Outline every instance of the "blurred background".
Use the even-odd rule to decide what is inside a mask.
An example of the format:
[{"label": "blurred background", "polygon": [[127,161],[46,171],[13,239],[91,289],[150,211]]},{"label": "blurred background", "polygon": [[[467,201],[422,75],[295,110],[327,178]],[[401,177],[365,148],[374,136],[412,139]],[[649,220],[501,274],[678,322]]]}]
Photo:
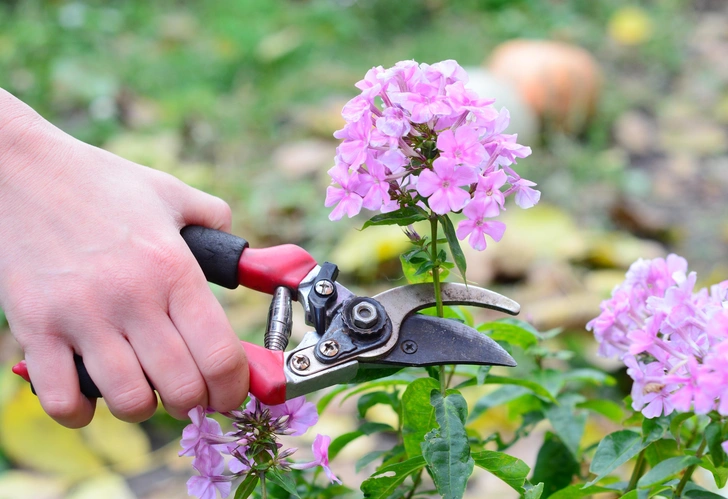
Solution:
[{"label": "blurred background", "polygon": [[[686,257],[704,285],[728,278],[728,4],[725,0],[286,0],[127,1],[91,2],[0,0],[0,84],[68,133],[139,163],[172,173],[192,185],[222,197],[234,208],[234,231],[258,247],[291,242],[305,247],[319,260],[339,263],[343,283],[366,294],[403,283],[398,256],[408,245],[399,228],[358,230],[366,218],[331,223],[323,201],[336,146],[332,133],[342,126],[341,105],[357,93],[354,85],[370,67],[410,59],[430,63],[453,58],[468,69],[474,89],[512,111],[511,133],[519,133],[519,142],[533,147],[533,155],[519,163],[521,175],[540,184],[542,203],[526,212],[510,205],[503,220],[509,225],[505,238],[482,253],[469,252],[469,279],[520,300],[524,317],[541,330],[564,326],[559,342],[575,353],[564,365],[596,365],[620,375],[617,365],[595,357],[595,344],[583,327],[634,260],[676,253]],[[100,407],[95,423],[80,431],[64,430],[43,415],[34,397],[10,373],[10,366],[22,356],[0,313],[0,499],[39,498],[185,498],[190,460],[175,457],[183,425],[161,412],[142,426],[119,423]],[[253,292],[215,290],[242,338],[261,343],[269,300]],[[354,490],[367,474],[353,464],[377,443],[371,441],[349,446],[332,467]],[[356,427],[358,416],[350,406],[334,404],[321,425],[334,437]],[[487,414],[472,423],[477,431],[515,426],[519,415]],[[476,475],[472,498],[501,486]],[[596,442],[610,427],[591,421],[584,439]],[[393,416],[375,406],[366,417],[385,421]],[[629,383],[621,383],[610,396],[618,400],[629,391]],[[300,338],[305,329],[300,313],[294,335]],[[538,444],[521,456],[532,464]]]}]

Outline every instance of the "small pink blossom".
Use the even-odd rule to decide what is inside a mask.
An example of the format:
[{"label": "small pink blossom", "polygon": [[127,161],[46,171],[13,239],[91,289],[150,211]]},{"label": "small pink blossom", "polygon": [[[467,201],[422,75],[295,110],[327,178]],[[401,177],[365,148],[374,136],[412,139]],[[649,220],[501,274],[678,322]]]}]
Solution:
[{"label": "small pink blossom", "polygon": [[306,401],[305,396],[301,396],[287,401],[283,404],[272,406],[261,404],[261,407],[269,409],[270,413],[273,418],[280,418],[284,416],[288,416],[288,428],[293,431],[290,435],[297,436],[303,435],[307,430],[318,422],[318,413],[314,404]]},{"label": "small pink blossom", "polygon": [[329,216],[330,220],[338,220],[345,214],[350,218],[358,214],[362,208],[363,200],[362,196],[356,192],[361,187],[362,182],[359,174],[355,172],[345,173],[339,171],[338,173],[332,173],[337,167],[329,171],[332,176],[339,183],[339,187],[333,186],[328,186],[325,204],[326,207],[336,206]]},{"label": "small pink blossom", "polygon": [[317,466],[321,466],[326,474],[331,483],[336,482],[340,484],[342,483],[334,474],[330,468],[329,465],[328,449],[332,439],[328,436],[318,434],[314,440],[312,447],[314,457],[313,461],[305,463],[297,463],[291,464],[291,468],[302,470],[303,469],[309,469]]},{"label": "small pink blossom", "polygon": [[504,223],[497,221],[490,221],[486,220],[485,207],[482,203],[470,203],[463,211],[464,215],[469,218],[460,222],[455,233],[461,241],[467,237],[469,243],[474,249],[482,251],[487,247],[485,235],[489,235],[496,242],[501,240],[506,228]]},{"label": "small pink blossom", "polygon": [[486,217],[496,217],[504,207],[505,201],[505,197],[500,189],[507,181],[506,175],[501,169],[494,172],[480,176],[478,182],[472,203],[482,203],[484,206],[484,213]]},{"label": "small pink blossom", "polygon": [[183,449],[179,454],[181,456],[194,456],[198,454],[200,450],[211,445],[204,439],[207,437],[214,437],[223,436],[223,432],[219,423],[213,419],[206,417],[206,412],[201,406],[197,406],[189,411],[188,415],[192,423],[184,428],[182,438],[180,443]]},{"label": "small pink blossom", "polygon": [[429,197],[430,208],[437,214],[444,214],[450,211],[460,211],[470,199],[469,193],[459,187],[474,183],[476,175],[473,169],[468,167],[457,167],[455,161],[450,158],[440,157],[433,162],[433,171],[425,170],[420,174],[417,185],[417,190],[422,196]]},{"label": "small pink blossom", "polygon": [[512,181],[513,189],[515,193],[515,201],[518,206],[524,209],[527,209],[532,207],[540,201],[540,191],[531,188],[536,185],[535,183],[522,178],[518,179],[519,180]]},{"label": "small pink blossom", "polygon": [[482,162],[485,157],[485,149],[479,141],[478,134],[474,128],[467,126],[460,126],[454,132],[451,130],[445,130],[440,133],[437,140],[437,147],[440,152],[440,157],[452,159],[458,164],[476,167]]},{"label": "small pink blossom", "polygon": [[200,476],[192,476],[187,482],[187,486],[189,495],[197,497],[200,499],[216,499],[216,489],[224,499],[231,493],[231,478],[223,476],[224,466],[224,458],[217,452],[208,447],[204,452],[198,454],[193,462],[193,466],[200,474]]}]

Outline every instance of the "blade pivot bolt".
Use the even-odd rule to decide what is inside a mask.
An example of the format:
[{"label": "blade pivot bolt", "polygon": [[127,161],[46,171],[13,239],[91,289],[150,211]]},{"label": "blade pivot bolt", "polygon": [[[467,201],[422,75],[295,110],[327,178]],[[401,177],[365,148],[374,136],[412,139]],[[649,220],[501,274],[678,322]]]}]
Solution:
[{"label": "blade pivot bolt", "polygon": [[336,356],[339,352],[339,345],[337,341],[331,340],[327,340],[320,344],[319,349],[321,354],[327,357],[332,357]]},{"label": "blade pivot bolt", "polygon": [[301,354],[297,354],[292,357],[292,366],[296,369],[302,371],[307,370],[310,366],[310,359],[305,355]]},{"label": "blade pivot bolt", "polygon": [[407,340],[402,343],[401,348],[404,353],[409,354],[413,354],[417,351],[418,347],[417,343],[411,340]]},{"label": "blade pivot bolt", "polygon": [[354,323],[357,327],[366,329],[375,325],[378,320],[378,313],[376,308],[373,304],[363,301],[358,303],[354,306],[352,311]]},{"label": "blade pivot bolt", "polygon": [[315,285],[315,291],[318,295],[323,296],[327,296],[331,295],[334,291],[334,284],[329,280],[323,279],[325,280],[319,280]]}]

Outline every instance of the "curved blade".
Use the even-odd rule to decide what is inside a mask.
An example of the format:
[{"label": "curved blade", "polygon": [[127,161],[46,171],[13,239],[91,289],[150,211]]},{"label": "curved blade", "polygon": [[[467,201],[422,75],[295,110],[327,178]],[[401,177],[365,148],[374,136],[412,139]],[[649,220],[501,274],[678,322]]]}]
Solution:
[{"label": "curved blade", "polygon": [[[403,286],[388,290],[373,297],[384,307],[391,321],[393,332],[391,338],[385,345],[360,355],[360,359],[379,357],[392,350],[399,337],[401,327],[406,318],[417,311],[426,308],[435,306],[436,302],[433,285],[429,283],[422,283]],[[492,309],[513,315],[517,315],[520,311],[520,306],[517,302],[495,292],[483,288],[456,283],[441,283],[441,293],[443,305],[466,305]]]},{"label": "curved blade", "polygon": [[410,366],[425,366],[450,364],[493,365],[513,367],[517,365],[515,361],[503,348],[490,338],[470,327],[456,321],[423,315],[412,315],[402,323],[399,338],[395,347],[385,356],[367,361],[360,358],[361,363],[366,362],[383,365]]}]

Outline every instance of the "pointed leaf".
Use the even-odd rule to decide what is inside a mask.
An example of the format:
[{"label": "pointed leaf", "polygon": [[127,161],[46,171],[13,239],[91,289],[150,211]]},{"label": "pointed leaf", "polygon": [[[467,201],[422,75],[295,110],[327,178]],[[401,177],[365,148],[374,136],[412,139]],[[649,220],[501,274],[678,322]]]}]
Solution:
[{"label": "pointed leaf", "polygon": [[614,490],[600,486],[592,486],[584,488],[580,483],[575,485],[571,485],[552,494],[548,499],[579,499],[592,496],[592,495],[605,492],[614,492]]},{"label": "pointed leaf", "polygon": [[629,430],[621,430],[606,436],[598,446],[590,467],[590,472],[598,475],[585,486],[593,485],[620,466],[628,461],[639,453],[647,445],[643,440],[639,433]]},{"label": "pointed leaf", "polygon": [[670,458],[679,456],[684,454],[679,449],[675,440],[665,438],[665,439],[658,440],[649,445],[645,450],[645,457],[650,467],[654,467],[659,463]]},{"label": "pointed leaf", "polygon": [[559,405],[551,405],[545,410],[545,414],[551,423],[556,434],[571,453],[576,460],[579,460],[579,445],[583,436],[587,417],[586,414],[580,411],[576,412],[573,404],[563,403]]},{"label": "pointed leaf", "polygon": [[465,256],[461,248],[454,228],[451,220],[447,215],[443,215],[438,217],[438,218],[443,229],[454,260],[457,267],[460,272],[464,282],[466,282],[466,274],[467,264]]},{"label": "pointed leaf", "polygon": [[416,222],[426,220],[428,217],[425,211],[418,207],[406,207],[392,212],[375,215],[363,225],[362,230],[370,226],[389,225],[395,225],[404,226],[412,224]]},{"label": "pointed leaf", "polygon": [[362,436],[370,435],[377,432],[394,430],[391,426],[381,423],[368,422],[362,425],[358,430],[346,433],[339,436],[332,441],[329,447],[329,459],[333,460],[344,447],[353,441]]},{"label": "pointed leaf", "polygon": [[647,488],[662,482],[677,474],[691,465],[700,463],[701,459],[694,456],[680,456],[678,457],[670,458],[658,464],[639,479],[638,484],[638,488]]},{"label": "pointed leaf", "polygon": [[728,468],[722,467],[716,468],[713,464],[709,456],[703,456],[701,463],[701,467],[710,472],[713,476],[716,486],[721,489],[727,485],[728,481]]},{"label": "pointed leaf", "polygon": [[535,381],[517,378],[510,378],[490,375],[485,379],[484,384],[490,384],[513,385],[521,386],[530,390],[539,397],[545,400],[554,403],[558,402],[549,390]]},{"label": "pointed leaf", "polygon": [[431,394],[431,403],[435,410],[435,416],[439,427],[427,434],[422,445],[423,455],[431,471],[439,493],[446,499],[457,499],[462,498],[469,478],[474,468],[474,462],[470,454],[470,446],[464,426],[467,416],[467,403],[460,393],[453,390],[448,391],[445,397],[437,390],[433,390]]},{"label": "pointed leaf", "polygon": [[577,408],[585,409],[603,416],[616,423],[621,423],[624,418],[624,411],[621,405],[610,400],[602,399],[596,399],[594,400],[589,400],[576,404]]},{"label": "pointed leaf", "polygon": [[658,440],[662,438],[669,427],[670,423],[670,418],[667,416],[662,416],[655,418],[644,418],[642,425],[642,431],[644,443],[650,443]]},{"label": "pointed leaf", "polygon": [[502,480],[518,492],[523,493],[527,475],[530,471],[529,467],[526,463],[519,459],[501,452],[491,451],[486,450],[472,454],[472,458],[477,466],[488,471]]},{"label": "pointed leaf", "polygon": [[235,493],[234,499],[247,499],[254,491],[257,485],[259,479],[257,475],[249,474],[238,487]]},{"label": "pointed leaf", "polygon": [[402,436],[407,456],[411,458],[422,454],[421,444],[424,440],[425,435],[437,426],[434,407],[430,403],[430,395],[432,391],[438,389],[439,383],[431,378],[420,378],[411,383],[402,395]]},{"label": "pointed leaf", "polygon": [[710,455],[714,466],[719,468],[724,466],[725,458],[726,455],[722,448],[723,441],[726,440],[723,436],[723,424],[718,421],[712,421],[705,429],[705,438],[707,442]]},{"label": "pointed leaf", "polygon": [[297,491],[295,479],[288,473],[282,473],[277,470],[273,469],[266,472],[266,479],[279,486],[289,493],[292,497],[301,499]]},{"label": "pointed leaf", "polygon": [[533,482],[544,482],[544,495],[548,497],[555,492],[562,489],[570,484],[573,476],[578,474],[580,470],[580,466],[571,453],[558,437],[550,433],[547,433],[544,443],[539,451],[531,480]]},{"label": "pointed leaf", "polygon": [[422,456],[417,457],[401,462],[390,465],[380,469],[369,478],[362,483],[361,489],[366,499],[387,499],[403,481],[410,475],[423,468],[427,464]]},{"label": "pointed leaf", "polygon": [[496,341],[504,341],[512,345],[517,346],[525,350],[537,344],[540,338],[530,331],[515,324],[499,321],[495,321],[482,324],[476,329],[486,334]]},{"label": "pointed leaf", "polygon": [[535,485],[530,484],[528,480],[524,486],[524,490],[523,499],[540,499],[542,496],[544,488],[544,483],[539,483]]},{"label": "pointed leaf", "polygon": [[473,421],[479,417],[489,409],[496,406],[509,402],[530,392],[527,388],[521,386],[511,385],[506,385],[485,395],[478,400],[472,410],[469,417],[469,421]]}]

